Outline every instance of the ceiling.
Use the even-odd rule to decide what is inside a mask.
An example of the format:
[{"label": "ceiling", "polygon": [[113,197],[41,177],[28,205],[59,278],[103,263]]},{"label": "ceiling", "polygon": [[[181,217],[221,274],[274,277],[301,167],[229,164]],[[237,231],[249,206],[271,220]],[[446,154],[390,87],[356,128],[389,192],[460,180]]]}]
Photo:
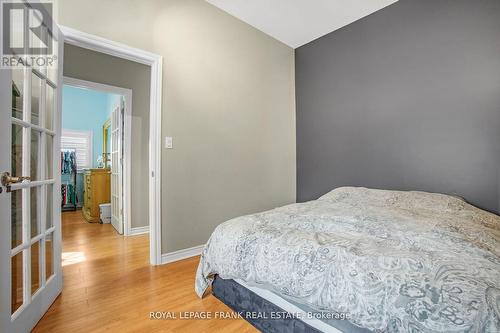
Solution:
[{"label": "ceiling", "polygon": [[296,48],[383,8],[398,0],[207,0],[208,2],[273,37],[293,48]]}]

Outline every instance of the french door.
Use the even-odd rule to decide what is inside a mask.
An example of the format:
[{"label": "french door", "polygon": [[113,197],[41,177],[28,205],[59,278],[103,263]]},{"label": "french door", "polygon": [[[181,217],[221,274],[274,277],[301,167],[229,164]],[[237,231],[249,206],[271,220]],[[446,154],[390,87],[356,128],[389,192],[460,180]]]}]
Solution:
[{"label": "french door", "polygon": [[123,157],[122,151],[123,147],[122,143],[123,139],[122,134],[123,121],[122,114],[122,97],[121,99],[120,106],[118,106],[112,111],[111,118],[111,183],[111,222],[113,226],[119,234],[123,234],[124,225],[123,220],[122,208],[123,194],[123,169],[122,165]]},{"label": "french door", "polygon": [[[60,85],[62,81],[63,41],[62,36],[56,26],[42,26],[42,34],[52,34],[53,51],[57,54],[57,66],[37,66],[35,62],[28,62],[19,68],[0,68],[0,174],[2,178],[0,190],[0,216],[1,220],[0,243],[1,301],[0,332],[29,332],[48,309],[62,289],[60,204],[60,155],[59,150],[60,142],[61,102]],[[25,48],[36,43],[26,27],[21,26],[11,31],[14,37],[24,42]],[[25,2],[20,14],[24,16],[23,24],[28,24],[31,7],[30,2]]]}]

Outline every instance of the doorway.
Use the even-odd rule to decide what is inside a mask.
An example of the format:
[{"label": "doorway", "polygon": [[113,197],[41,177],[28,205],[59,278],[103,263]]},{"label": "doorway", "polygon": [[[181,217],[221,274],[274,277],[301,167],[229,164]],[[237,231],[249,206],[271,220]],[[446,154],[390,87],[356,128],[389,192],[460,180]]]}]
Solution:
[{"label": "doorway", "polygon": [[[62,212],[79,210],[86,221],[90,223],[111,224],[118,234],[128,236],[132,234],[130,219],[131,201],[130,189],[131,169],[131,129],[132,107],[132,90],[68,77],[64,77],[62,118],[61,153],[61,165],[71,164],[62,169],[61,182]],[[72,162],[76,162],[76,166],[71,166]]]},{"label": "doorway", "polygon": [[[85,68],[79,71],[78,78],[85,79],[100,77],[100,82],[105,82],[109,84],[117,84],[111,76],[107,74],[111,67],[115,68],[114,72],[123,77],[122,71],[115,64],[126,62],[131,65],[138,66],[145,66],[149,72],[147,80],[149,86],[146,95],[148,99],[148,105],[140,109],[148,111],[147,117],[143,117],[137,125],[146,129],[147,141],[139,148],[131,148],[140,155],[144,152],[147,157],[134,157],[133,163],[141,162],[140,173],[134,174],[132,188],[147,188],[147,190],[132,190],[135,205],[139,200],[141,209],[140,213],[134,215],[131,219],[133,226],[131,233],[136,234],[149,232],[149,257],[151,265],[159,265],[163,263],[161,235],[161,209],[160,205],[161,199],[161,137],[162,115],[161,103],[162,97],[162,57],[157,54],[135,48],[113,41],[63,26],[59,26],[64,36],[64,52],[66,56],[76,49],[86,50],[85,55],[74,59],[73,63],[76,67]],[[95,61],[99,61],[106,71],[88,73],[88,69],[94,67]],[[97,54],[103,55],[114,59],[98,59]],[[128,86],[138,85],[139,80],[133,80]],[[72,73],[66,75],[77,76]],[[141,84],[139,89],[145,85]]]},{"label": "doorway", "polygon": [[0,332],[22,332],[31,330],[60,293],[62,289],[61,236],[61,208],[60,193],[61,181],[58,172],[60,165],[61,119],[64,52],[63,48],[66,43],[83,47],[148,66],[151,70],[149,104],[147,108],[150,112],[150,155],[146,163],[149,167],[147,182],[150,186],[148,209],[151,213],[146,220],[151,227],[148,249],[151,265],[161,264],[160,208],[161,60],[160,56],[56,25],[50,18],[51,13],[34,1],[26,1],[16,10],[25,20],[13,20],[10,37],[24,42],[24,51],[19,54],[30,54],[27,50],[29,28],[26,24],[29,15],[34,14],[41,23],[40,29],[42,36],[47,36],[52,47],[53,67],[40,67],[27,60],[16,68],[1,68],[0,73],[0,146],[5,158],[0,159],[1,184],[0,189],[0,208],[5,229],[0,235],[0,266],[2,273],[0,287],[6,291],[0,301],[1,308],[7,310],[0,313]]}]

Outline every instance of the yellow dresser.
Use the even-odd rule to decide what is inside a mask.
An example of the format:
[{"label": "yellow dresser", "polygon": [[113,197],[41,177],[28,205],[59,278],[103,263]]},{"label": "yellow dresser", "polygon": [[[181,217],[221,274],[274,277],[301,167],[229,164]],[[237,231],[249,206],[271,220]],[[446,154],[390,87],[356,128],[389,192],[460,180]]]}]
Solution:
[{"label": "yellow dresser", "polygon": [[99,205],[105,203],[111,203],[111,173],[110,169],[86,169],[84,172],[84,202],[82,211],[85,219],[89,222],[93,223],[100,222],[100,214]]}]

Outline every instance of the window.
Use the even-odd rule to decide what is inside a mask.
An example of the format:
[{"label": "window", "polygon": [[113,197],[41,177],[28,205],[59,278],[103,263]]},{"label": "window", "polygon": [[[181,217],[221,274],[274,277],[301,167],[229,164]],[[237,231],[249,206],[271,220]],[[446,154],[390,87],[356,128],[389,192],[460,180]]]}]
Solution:
[{"label": "window", "polygon": [[92,131],[78,130],[71,130],[63,129],[61,137],[61,149],[75,149],[76,153],[77,166],[78,170],[92,167]]}]

